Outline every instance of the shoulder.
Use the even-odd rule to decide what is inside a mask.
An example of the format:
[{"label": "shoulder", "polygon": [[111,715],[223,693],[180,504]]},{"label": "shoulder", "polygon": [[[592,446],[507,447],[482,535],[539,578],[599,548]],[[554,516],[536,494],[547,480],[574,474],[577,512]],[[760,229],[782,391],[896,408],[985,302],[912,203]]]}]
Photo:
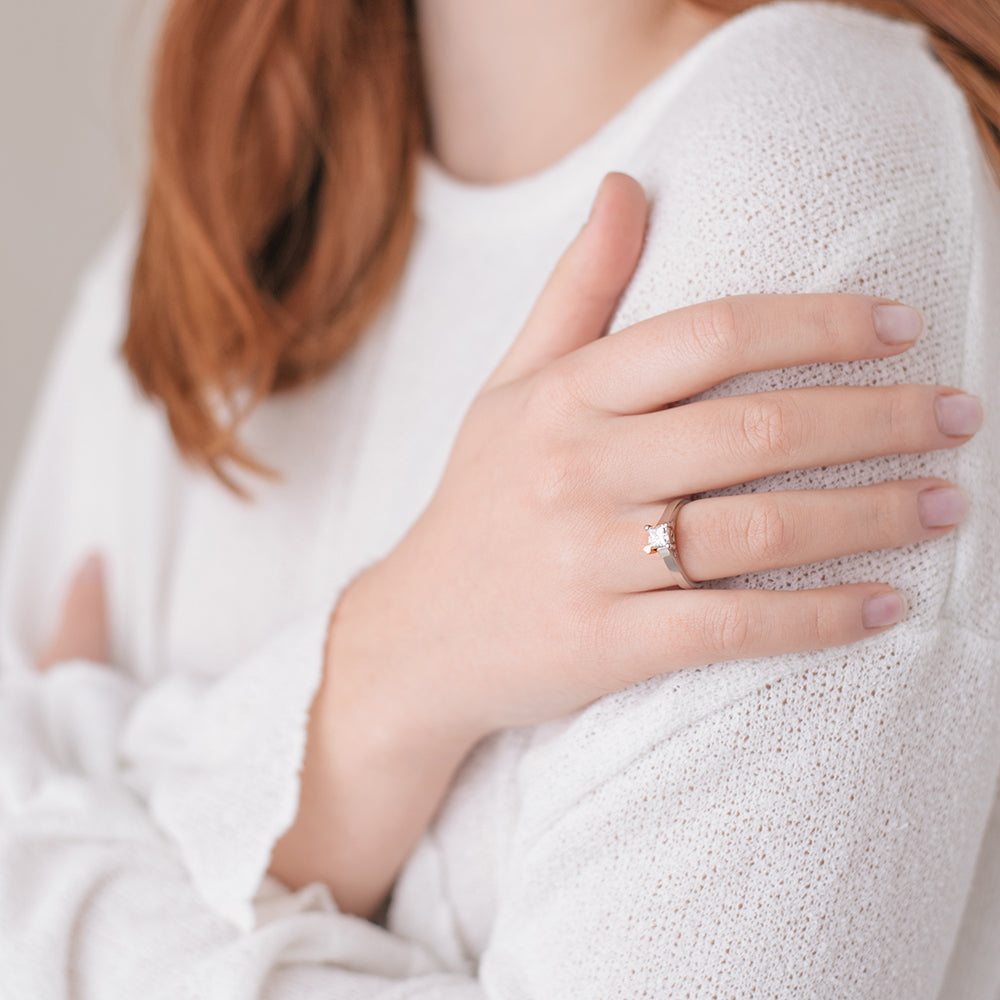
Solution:
[{"label": "shoulder", "polygon": [[[47,366],[34,406],[22,450],[18,479],[35,480],[45,467],[54,476],[56,466],[64,467],[60,475],[119,481],[125,441],[139,434],[147,425],[161,423],[159,415],[144,402],[120,352],[127,325],[132,271],[140,232],[139,216],[131,211],[123,215],[80,273],[65,319],[54,338]],[[81,481],[73,484],[78,493],[90,488]]]},{"label": "shoulder", "polygon": [[[80,273],[64,320],[55,337],[32,419],[35,437],[48,425],[63,427],[58,436],[72,435],[81,441],[95,438],[120,444],[124,435],[146,421],[159,419],[151,407],[146,405],[122,355],[121,348],[127,328],[130,304],[132,274],[141,231],[141,216],[133,209],[122,215]],[[91,441],[85,450],[92,461],[101,453],[110,455],[112,449]]]},{"label": "shoulder", "polygon": [[937,132],[947,123],[958,125],[966,110],[962,91],[934,55],[924,26],[881,15],[861,8],[823,0],[786,0],[756,6],[725,22],[687,82],[682,103],[689,124],[701,119],[707,127],[740,124],[730,135],[740,140],[768,138],[768,133],[793,134],[842,141],[879,131],[885,145],[901,142],[916,133]]},{"label": "shoulder", "polygon": [[853,291],[924,300],[927,279],[939,275],[954,301],[966,292],[974,202],[970,178],[978,150],[974,126],[962,91],[934,57],[923,28],[842,4],[788,0],[756,7],[724,23],[689,67],[628,167],[646,188],[652,203],[645,254],[613,328],[621,327],[653,313],[728,294],[759,292]]},{"label": "shoulder", "polygon": [[748,203],[792,217],[802,207],[791,199],[818,197],[822,205],[838,201],[921,204],[944,191],[949,201],[946,214],[968,216],[968,179],[975,138],[964,94],[933,54],[924,27],[838,3],[785,1],[752,8],[723,24],[678,91],[647,140],[642,176],[655,191],[667,186],[701,206],[704,199],[746,198]]},{"label": "shoulder", "polygon": [[70,312],[57,341],[57,350],[62,353],[67,351],[91,358],[94,362],[103,361],[117,354],[127,323],[132,274],[141,233],[141,220],[138,208],[132,207],[123,214],[90,259],[78,280]]}]

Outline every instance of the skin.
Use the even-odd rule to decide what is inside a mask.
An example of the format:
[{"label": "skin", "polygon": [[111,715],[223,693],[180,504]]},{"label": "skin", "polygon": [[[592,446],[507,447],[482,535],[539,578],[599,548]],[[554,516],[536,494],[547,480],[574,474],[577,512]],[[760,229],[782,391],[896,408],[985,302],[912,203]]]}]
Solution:
[{"label": "skin", "polygon": [[109,648],[103,559],[95,552],[79,567],[69,588],[57,623],[46,647],[37,660],[37,667],[43,671],[62,661],[79,658],[101,663],[109,662]]},{"label": "skin", "polygon": [[513,180],[547,167],[589,137],[636,93],[727,17],[688,3],[659,0],[484,0],[472,4],[461,0],[418,0],[416,8],[431,132],[430,148],[448,172],[469,182],[492,183]]},{"label": "skin", "polygon": [[[545,721],[665,669],[845,644],[882,630],[906,608],[885,581],[798,592],[677,590],[659,558],[642,555],[643,524],[656,522],[667,499],[788,469],[959,446],[975,431],[979,404],[944,386],[823,387],[663,407],[741,372],[807,363],[893,356],[909,348],[913,339],[887,344],[876,335],[879,299],[854,295],[743,296],[660,315],[603,340],[601,336],[640,255],[647,210],[644,192],[632,179],[613,173],[603,183],[588,224],[563,256],[512,349],[472,404],[435,497],[399,546],[347,587],[330,622],[324,678],[312,708],[298,817],[274,850],[270,872],[293,887],[324,880],[343,911],[373,917],[473,744],[501,727]],[[505,180],[552,162],[594,131],[630,94],[699,36],[686,6],[591,1],[592,19],[564,0],[469,4],[461,0],[429,0],[419,6],[436,154],[445,167],[472,181]],[[694,580],[706,580],[941,537],[961,518],[961,503],[948,523],[927,524],[928,496],[951,485],[937,479],[858,488],[696,500],[682,508],[677,524],[684,564]],[[52,646],[64,656],[82,625],[78,578]],[[518,130],[529,99],[541,119],[560,123],[557,131]],[[942,417],[950,405],[968,418],[957,434]],[[502,539],[477,530],[489,520],[505,523]],[[523,50],[523,76],[513,82],[509,67]]]}]

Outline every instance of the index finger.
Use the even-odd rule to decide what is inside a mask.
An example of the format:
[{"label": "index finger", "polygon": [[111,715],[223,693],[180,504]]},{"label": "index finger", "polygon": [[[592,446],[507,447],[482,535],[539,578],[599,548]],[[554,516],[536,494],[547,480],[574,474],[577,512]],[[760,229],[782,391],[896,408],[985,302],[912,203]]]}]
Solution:
[{"label": "index finger", "polygon": [[626,415],[650,412],[705,390],[737,374],[808,364],[894,356],[909,348],[923,330],[923,315],[916,309],[879,297],[842,293],[822,294],[768,294],[731,296],[663,313],[580,348],[553,364],[573,384],[576,397],[593,408]]}]

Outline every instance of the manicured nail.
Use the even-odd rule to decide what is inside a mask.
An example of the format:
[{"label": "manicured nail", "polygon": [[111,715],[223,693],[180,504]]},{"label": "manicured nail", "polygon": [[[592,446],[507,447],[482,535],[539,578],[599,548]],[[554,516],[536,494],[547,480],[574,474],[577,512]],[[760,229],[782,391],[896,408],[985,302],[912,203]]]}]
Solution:
[{"label": "manicured nail", "polygon": [[895,345],[915,341],[923,330],[924,320],[920,311],[908,306],[896,304],[882,304],[873,306],[873,315],[875,331],[879,339],[886,344]]},{"label": "manicured nail", "polygon": [[956,525],[963,520],[968,510],[969,502],[965,494],[957,488],[949,487],[924,490],[917,497],[920,521],[925,528],[933,528]]},{"label": "manicured nail", "polygon": [[983,422],[983,409],[980,400],[975,396],[959,393],[939,396],[934,403],[939,427],[944,434],[952,436],[965,436],[973,434],[979,430]]},{"label": "manicured nail", "polygon": [[876,628],[891,625],[900,621],[906,613],[906,604],[901,595],[895,592],[890,592],[869,597],[864,601],[862,611],[862,621],[865,628]]}]

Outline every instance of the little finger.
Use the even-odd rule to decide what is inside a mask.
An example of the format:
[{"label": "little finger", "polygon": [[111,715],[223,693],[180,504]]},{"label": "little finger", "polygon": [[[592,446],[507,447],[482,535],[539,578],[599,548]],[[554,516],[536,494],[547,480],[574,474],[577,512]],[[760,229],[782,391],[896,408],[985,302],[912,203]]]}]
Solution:
[{"label": "little finger", "polygon": [[899,593],[882,583],[860,583],[800,591],[736,590],[675,590],[623,595],[602,619],[602,643],[611,638],[613,653],[601,666],[614,678],[613,690],[663,673],[721,661],[770,656],[850,644],[884,630],[906,616],[906,602]]}]

